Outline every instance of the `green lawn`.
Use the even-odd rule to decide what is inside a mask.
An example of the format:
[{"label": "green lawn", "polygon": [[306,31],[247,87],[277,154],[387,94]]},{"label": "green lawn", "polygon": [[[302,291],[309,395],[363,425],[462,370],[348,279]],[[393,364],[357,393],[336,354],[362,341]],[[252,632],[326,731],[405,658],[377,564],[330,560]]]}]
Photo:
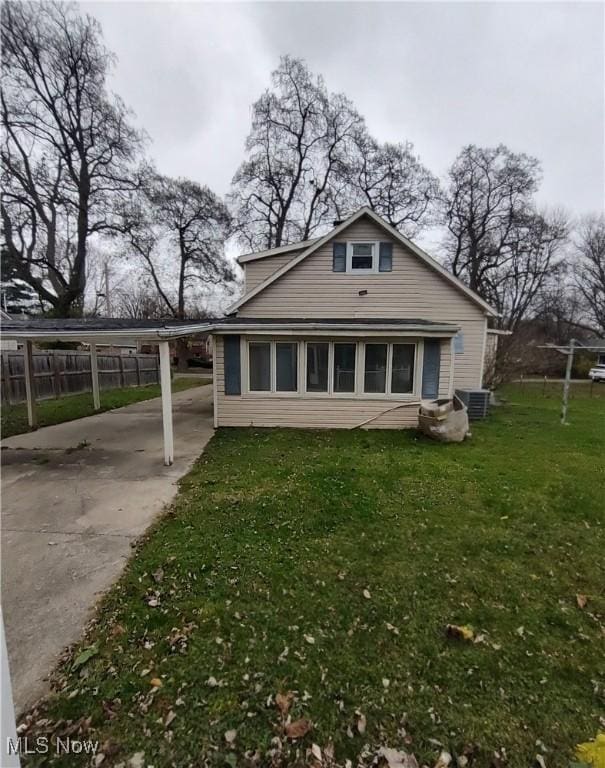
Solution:
[{"label": "green lawn", "polygon": [[[451,753],[468,753],[468,765],[528,768],[541,753],[548,768],[568,765],[577,742],[595,738],[605,708],[605,391],[575,390],[566,427],[559,426],[559,397],[529,388],[504,392],[509,401],[483,423],[474,423],[472,439],[458,446],[432,443],[411,431],[310,431],[243,429],[219,430],[182,485],[176,504],[139,546],[125,575],[102,603],[98,624],[75,654],[91,647],[91,658],[73,670],[73,656],[56,675],[61,690],[36,716],[45,720],[32,731],[64,733],[79,727],[103,745],[106,766],[127,762],[139,751],[154,768],[196,766],[305,765],[305,748],[333,744],[336,764],[369,765],[379,746],[405,749],[433,767],[443,744]],[[293,691],[289,717],[312,721],[313,731],[296,742],[284,736],[284,721],[273,697]],[[447,636],[447,624],[472,626],[477,643]],[[57,762],[80,765],[83,759],[71,756]],[[258,763],[245,758],[258,749]]]},{"label": "green lawn", "polygon": [[[37,403],[38,425],[42,427],[69,421],[160,396],[160,384],[155,384],[137,387],[132,387],[102,391],[100,395],[101,405],[100,412],[93,409],[92,393],[86,393],[66,396],[56,399],[42,400]],[[22,403],[17,405],[2,405],[1,420],[1,434],[2,438],[24,433],[29,431],[26,404]],[[175,379],[172,383],[172,389],[176,392],[203,384],[195,377]]]}]

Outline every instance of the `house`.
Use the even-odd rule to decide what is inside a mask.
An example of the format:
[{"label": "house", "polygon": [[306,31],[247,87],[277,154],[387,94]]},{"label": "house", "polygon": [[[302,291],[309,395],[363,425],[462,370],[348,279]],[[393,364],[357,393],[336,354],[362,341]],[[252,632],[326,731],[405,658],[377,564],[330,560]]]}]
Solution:
[{"label": "house", "polygon": [[245,294],[229,308],[227,317],[213,325],[215,373],[215,425],[220,426],[260,426],[354,428],[397,428],[417,426],[419,404],[438,398],[451,398],[455,389],[476,389],[482,387],[489,318],[497,315],[496,311],[443,267],[368,208],[363,208],[320,238],[243,256],[239,260],[245,271]]}]

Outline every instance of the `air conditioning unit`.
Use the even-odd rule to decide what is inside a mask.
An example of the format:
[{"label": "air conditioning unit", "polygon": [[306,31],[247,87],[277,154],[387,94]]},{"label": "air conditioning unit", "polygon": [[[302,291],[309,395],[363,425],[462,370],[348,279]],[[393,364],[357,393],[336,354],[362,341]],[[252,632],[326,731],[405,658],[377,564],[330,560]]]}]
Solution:
[{"label": "air conditioning unit", "polygon": [[456,389],[455,394],[467,407],[469,419],[474,420],[481,419],[487,417],[489,411],[490,391],[485,389],[475,389],[471,390],[461,389]]}]

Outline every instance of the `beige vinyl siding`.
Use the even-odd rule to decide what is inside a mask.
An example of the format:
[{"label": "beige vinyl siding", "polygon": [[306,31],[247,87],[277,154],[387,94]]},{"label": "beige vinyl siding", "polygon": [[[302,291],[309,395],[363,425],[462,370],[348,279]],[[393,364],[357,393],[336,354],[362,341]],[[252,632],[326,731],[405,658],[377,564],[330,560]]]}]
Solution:
[{"label": "beige vinyl siding", "polygon": [[[374,398],[349,396],[345,397],[294,393],[287,395],[261,394],[224,395],[224,351],[223,336],[215,337],[214,368],[217,426],[232,427],[242,426],[316,428],[374,428],[389,429],[412,428],[417,426],[419,405],[415,397],[408,395],[399,400],[393,397]],[[441,346],[442,353],[439,397],[447,397],[450,377],[449,364],[450,339],[444,339]],[[242,387],[246,388],[244,379],[246,367],[242,359]],[[337,337],[338,341],[355,341],[355,337]],[[402,337],[390,341],[406,342]],[[421,376],[420,365],[417,369],[417,376]],[[266,335],[257,339],[270,340]],[[304,341],[300,339],[289,338],[293,341]]]},{"label": "beige vinyl siding", "polygon": [[300,254],[301,250],[297,250],[273,256],[266,257],[253,261],[243,263],[245,282],[245,292],[250,291],[276,271]]},{"label": "beige vinyl siding", "polygon": [[[486,324],[483,310],[445,279],[399,243],[393,241],[393,272],[365,275],[332,272],[332,240],[290,270],[239,309],[238,314],[243,317],[312,317],[334,318],[391,317],[440,321],[459,325],[464,335],[464,353],[455,355],[455,387],[477,387],[481,385],[481,365]],[[389,239],[385,232],[367,218],[361,218],[337,237],[338,241],[355,240],[385,241]],[[367,290],[367,295],[359,296],[360,290]]]}]

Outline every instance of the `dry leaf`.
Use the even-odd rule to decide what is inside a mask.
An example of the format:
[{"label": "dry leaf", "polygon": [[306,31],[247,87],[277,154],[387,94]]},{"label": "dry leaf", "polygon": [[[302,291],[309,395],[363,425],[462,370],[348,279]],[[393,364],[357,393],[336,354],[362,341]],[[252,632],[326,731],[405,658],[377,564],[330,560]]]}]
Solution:
[{"label": "dry leaf", "polygon": [[582,594],[577,594],[576,597],[577,604],[580,609],[584,609],[586,607],[587,603],[587,599],[586,595]]},{"label": "dry leaf", "polygon": [[224,737],[227,744],[233,744],[236,738],[237,734],[237,730],[236,729],[232,729],[225,732]]},{"label": "dry leaf", "polygon": [[311,722],[305,718],[301,718],[285,725],[285,734],[288,738],[293,739],[301,738],[307,734],[311,730],[312,726]]},{"label": "dry leaf", "polygon": [[367,723],[365,715],[361,714],[357,722],[357,729],[359,733],[359,734],[363,735],[365,732]]},{"label": "dry leaf", "polygon": [[322,752],[320,747],[316,744],[312,744],[311,751],[312,754],[315,759],[320,763],[322,762]]},{"label": "dry leaf", "polygon": [[294,696],[293,692],[289,691],[288,693],[284,694],[278,692],[275,697],[275,702],[280,711],[283,715],[287,714]]},{"label": "dry leaf", "polygon": [[164,572],[163,570],[160,566],[157,570],[152,573],[153,578],[156,583],[160,583],[162,582],[164,577]]},{"label": "dry leaf", "polygon": [[418,764],[414,755],[394,749],[385,747],[381,747],[376,754],[386,762],[388,768],[418,768]]},{"label": "dry leaf", "polygon": [[118,624],[117,624],[112,627],[111,634],[112,637],[116,637],[125,634],[126,630],[125,629],[122,625]]},{"label": "dry leaf", "polygon": [[460,639],[467,641],[472,641],[474,637],[474,633],[471,627],[466,625],[460,626],[458,625],[448,624],[446,628],[447,635],[450,637]]},{"label": "dry leaf", "polygon": [[369,590],[367,588],[363,590],[363,596],[367,599],[371,599],[371,594]]},{"label": "dry leaf", "polygon": [[157,678],[152,678],[150,682],[150,685],[157,688],[162,687],[163,683],[162,683],[161,679]]},{"label": "dry leaf", "polygon": [[164,721],[164,726],[167,727],[171,724],[176,717],[176,713],[172,710],[170,710],[166,716],[165,720]]},{"label": "dry leaf", "polygon": [[448,768],[452,761],[452,757],[451,754],[444,750],[440,754],[434,768]]},{"label": "dry leaf", "polygon": [[315,644],[315,640],[313,636],[306,634],[304,636],[305,641],[309,644]]}]

